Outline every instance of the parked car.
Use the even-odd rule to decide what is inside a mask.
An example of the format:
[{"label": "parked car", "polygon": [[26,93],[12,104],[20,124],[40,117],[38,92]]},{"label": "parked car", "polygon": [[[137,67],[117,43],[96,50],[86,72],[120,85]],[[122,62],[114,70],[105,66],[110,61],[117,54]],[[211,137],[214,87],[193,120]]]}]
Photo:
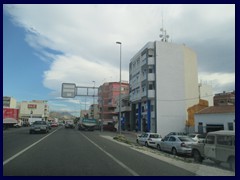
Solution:
[{"label": "parked car", "polygon": [[160,150],[170,152],[174,155],[181,154],[187,155],[191,155],[192,153],[192,145],[196,143],[195,141],[190,138],[186,136],[174,135],[170,135],[172,136],[167,136],[161,141],[157,144],[157,148]]},{"label": "parked car", "polygon": [[39,132],[48,133],[49,131],[49,127],[46,121],[37,121],[33,122],[30,128],[29,132],[30,134]]},{"label": "parked car", "polygon": [[188,134],[188,137],[192,138],[194,141],[199,142],[199,143],[204,141],[206,136],[206,134]]},{"label": "parked car", "polygon": [[173,135],[186,136],[187,136],[187,133],[183,132],[170,132],[170,133],[165,136],[165,137]]},{"label": "parked car", "polygon": [[157,148],[157,144],[161,141],[162,138],[161,135],[160,135],[156,133],[144,133],[142,134],[137,136],[136,142],[139,144],[144,145],[148,147],[150,146],[156,148]]},{"label": "parked car", "polygon": [[234,170],[235,172],[235,131],[231,131],[221,130],[222,131],[209,132],[206,137],[206,139],[204,143],[198,143],[193,145],[192,148],[192,154],[195,162],[201,162],[205,159],[209,159],[213,161],[217,164],[219,164],[223,162],[229,163],[230,169]]}]

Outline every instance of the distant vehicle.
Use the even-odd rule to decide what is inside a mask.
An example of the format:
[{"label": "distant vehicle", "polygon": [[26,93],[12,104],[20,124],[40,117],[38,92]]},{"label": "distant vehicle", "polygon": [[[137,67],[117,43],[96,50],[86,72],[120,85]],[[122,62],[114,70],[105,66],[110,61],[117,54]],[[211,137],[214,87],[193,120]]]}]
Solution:
[{"label": "distant vehicle", "polygon": [[157,143],[157,148],[160,150],[170,152],[174,155],[181,154],[187,155],[191,155],[192,153],[192,145],[196,143],[195,141],[190,138],[186,136],[176,135],[170,135],[172,136],[167,136],[163,139],[161,141],[158,145]]},{"label": "distant vehicle", "polygon": [[231,131],[221,130],[220,131],[210,132],[208,133],[204,142],[205,143],[198,143],[192,146],[192,154],[195,162],[201,162],[205,159],[209,159],[213,161],[217,164],[219,164],[223,162],[229,163],[230,168],[234,171],[235,171],[235,131]]},{"label": "distant vehicle", "polygon": [[94,119],[84,118],[80,120],[78,124],[78,130],[83,130],[94,131],[94,129],[98,126],[97,121],[96,119]]},{"label": "distant vehicle", "polygon": [[188,134],[188,137],[192,138],[194,141],[199,142],[199,143],[204,141],[206,136],[206,134]]},{"label": "distant vehicle", "polygon": [[161,141],[162,138],[161,135],[160,135],[156,133],[144,133],[142,134],[137,136],[136,142],[139,144],[144,145],[148,147],[150,146],[156,148],[157,148],[157,144]]},{"label": "distant vehicle", "polygon": [[23,124],[22,120],[18,120],[18,123],[14,124],[13,127],[18,128],[22,127],[23,125]]},{"label": "distant vehicle", "polygon": [[117,130],[117,128],[115,128],[114,124],[110,122],[107,124],[103,125],[103,130],[107,131],[111,131],[116,132]]},{"label": "distant vehicle", "polygon": [[72,120],[66,120],[65,123],[65,128],[69,128],[74,129],[75,127],[74,121]]},{"label": "distant vehicle", "polygon": [[30,128],[29,132],[30,134],[35,133],[39,133],[37,132],[41,133],[39,132],[48,133],[49,131],[49,126],[48,126],[46,121],[36,121],[34,122],[33,122]]},{"label": "distant vehicle", "polygon": [[52,124],[51,122],[51,127],[58,127],[58,123],[54,122]]}]

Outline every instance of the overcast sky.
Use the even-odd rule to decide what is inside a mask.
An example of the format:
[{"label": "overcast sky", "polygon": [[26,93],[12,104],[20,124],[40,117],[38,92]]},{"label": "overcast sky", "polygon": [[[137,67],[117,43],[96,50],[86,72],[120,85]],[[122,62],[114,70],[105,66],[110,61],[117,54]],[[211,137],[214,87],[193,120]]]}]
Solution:
[{"label": "overcast sky", "polygon": [[[172,5],[151,4],[147,5],[108,5],[104,4],[100,5],[46,5],[4,5],[4,39],[6,41],[10,38],[13,27],[23,31],[22,39],[31,51],[27,52],[33,55],[28,61],[32,61],[39,64],[36,68],[41,68],[41,71],[36,70],[36,76],[40,76],[38,80],[43,89],[47,89],[47,98],[56,98],[60,96],[62,82],[76,83],[79,86],[93,86],[93,81],[95,81],[95,85],[99,86],[107,81],[119,81],[119,46],[115,41],[122,41],[122,80],[128,80],[129,75],[128,70],[130,60],[147,42],[152,41],[159,40],[160,29],[163,25],[170,37],[169,41],[178,44],[184,44],[194,50],[197,53],[199,81],[207,82],[213,85],[214,92],[230,91],[235,90],[235,5],[188,5],[184,4]],[[4,84],[11,74],[8,70],[8,63],[12,62],[24,64],[27,69],[26,61],[27,57],[22,57],[18,59],[9,58],[7,53],[14,53],[12,47],[17,45],[11,44],[10,41],[4,43],[4,77]],[[22,81],[23,86],[25,79],[18,74],[15,81]],[[4,91],[5,95],[18,96],[14,94],[7,94],[9,86],[5,86]],[[11,22],[12,26],[6,26],[7,22]],[[41,96],[37,96],[30,99],[41,98]],[[19,45],[19,50],[23,47]]]}]

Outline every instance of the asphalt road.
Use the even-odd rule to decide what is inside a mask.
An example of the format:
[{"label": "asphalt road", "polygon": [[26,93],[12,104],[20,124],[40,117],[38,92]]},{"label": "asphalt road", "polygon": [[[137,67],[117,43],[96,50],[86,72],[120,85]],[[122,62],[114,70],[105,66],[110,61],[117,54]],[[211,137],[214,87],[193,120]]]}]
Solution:
[{"label": "asphalt road", "polygon": [[151,157],[140,152],[135,151],[130,148],[101,137],[99,131],[90,132],[84,131],[79,131],[76,129],[65,129],[64,127],[52,128],[51,132],[47,134],[29,134],[28,128],[25,127],[17,129],[10,129],[3,132],[3,175],[6,176],[139,176],[194,176],[195,174],[155,158]]}]

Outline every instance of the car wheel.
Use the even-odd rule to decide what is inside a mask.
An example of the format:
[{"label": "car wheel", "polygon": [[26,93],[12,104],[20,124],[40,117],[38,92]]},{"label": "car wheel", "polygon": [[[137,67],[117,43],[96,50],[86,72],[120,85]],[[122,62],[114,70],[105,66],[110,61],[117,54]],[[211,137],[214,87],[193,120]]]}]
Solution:
[{"label": "car wheel", "polygon": [[145,146],[148,147],[149,147],[148,143],[146,142],[145,141]]},{"label": "car wheel", "polygon": [[136,142],[139,144],[139,142],[137,138]]},{"label": "car wheel", "polygon": [[229,165],[231,170],[235,172],[235,158],[231,158],[229,161]]},{"label": "car wheel", "polygon": [[29,134],[32,134],[32,131],[29,131]]},{"label": "car wheel", "polygon": [[162,151],[161,147],[158,143],[157,145],[157,149],[160,151]]},{"label": "car wheel", "polygon": [[195,162],[202,162],[202,158],[198,150],[194,150],[193,153],[193,157]]},{"label": "car wheel", "polygon": [[176,148],[172,148],[172,153],[173,155],[177,155],[177,152]]}]

